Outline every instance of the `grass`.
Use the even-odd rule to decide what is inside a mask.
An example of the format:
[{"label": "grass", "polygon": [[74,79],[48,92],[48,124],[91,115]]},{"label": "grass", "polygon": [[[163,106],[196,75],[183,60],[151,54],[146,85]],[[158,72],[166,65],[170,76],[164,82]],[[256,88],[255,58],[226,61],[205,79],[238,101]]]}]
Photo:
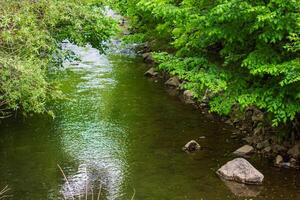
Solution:
[{"label": "grass", "polygon": [[8,186],[5,186],[0,192],[0,199],[5,199],[11,196],[12,195],[7,195],[7,192],[11,190],[10,189]]},{"label": "grass", "polygon": [[[84,200],[100,200],[101,195],[102,185],[100,184],[98,192],[94,191],[92,187],[90,190],[89,192],[89,190],[87,184],[86,185],[85,192],[85,196]],[[69,190],[72,192],[72,188],[68,179],[63,170],[58,163],[57,165],[62,174],[67,185]],[[77,200],[75,199],[81,200],[81,196],[77,197],[74,197],[76,196],[72,194],[71,200]],[[131,196],[131,200],[133,200],[135,199],[135,195],[136,193],[134,188],[134,192],[132,198]],[[91,192],[90,199],[88,195],[90,191]],[[64,196],[62,197],[66,200],[69,199]],[[95,198],[96,197],[98,198]]]}]

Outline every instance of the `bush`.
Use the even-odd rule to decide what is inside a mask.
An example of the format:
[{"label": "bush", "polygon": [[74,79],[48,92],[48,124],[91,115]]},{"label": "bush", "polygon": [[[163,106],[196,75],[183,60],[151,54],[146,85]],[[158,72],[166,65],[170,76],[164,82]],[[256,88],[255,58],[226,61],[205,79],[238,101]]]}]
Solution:
[{"label": "bush", "polygon": [[105,49],[102,42],[108,39],[115,31],[115,23],[110,19],[103,15],[102,5],[91,0],[41,0],[37,1],[29,0],[2,0],[0,3],[0,100],[0,117],[5,117],[18,110],[25,115],[29,113],[41,113],[48,112],[46,105],[49,100],[57,98],[60,94],[47,77],[47,70],[58,65],[54,55],[58,53],[59,44],[62,40],[67,39],[79,45],[84,45],[88,43],[101,50]]},{"label": "bush", "polygon": [[[156,54],[156,59],[161,63],[159,67],[189,82],[184,86],[200,98],[207,88],[214,94],[210,103],[211,111],[227,115],[235,104],[242,109],[251,106],[255,106],[269,113],[273,125],[285,124],[293,120],[300,111],[300,3],[296,0],[285,1],[281,0],[218,0],[214,1],[194,0],[122,0],[117,2],[122,12],[129,15],[132,19],[133,31],[142,36],[147,40],[168,41],[168,45],[174,48],[174,52],[164,52]],[[129,7],[121,6],[127,4]]]}]

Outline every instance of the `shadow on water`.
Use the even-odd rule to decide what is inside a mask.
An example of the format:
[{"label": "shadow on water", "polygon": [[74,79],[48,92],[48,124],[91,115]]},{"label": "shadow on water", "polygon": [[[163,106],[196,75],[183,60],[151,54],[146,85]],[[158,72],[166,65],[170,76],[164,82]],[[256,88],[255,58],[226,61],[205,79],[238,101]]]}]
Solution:
[{"label": "shadow on water", "polygon": [[[224,182],[216,176],[215,171],[223,164],[232,158],[230,154],[239,145],[237,140],[230,139],[231,128],[221,123],[213,121],[195,111],[193,107],[182,104],[177,98],[167,94],[162,82],[154,82],[143,77],[143,73],[148,68],[140,59],[133,56],[115,55],[106,56],[100,55],[97,50],[90,47],[81,48],[66,42],[64,48],[71,49],[81,58],[80,62],[67,62],[60,75],[63,93],[69,98],[53,106],[56,116],[55,120],[42,116],[31,117],[25,120],[11,120],[1,124],[0,151],[0,186],[10,185],[14,199],[38,200],[43,199],[62,199],[62,193],[69,199],[71,195],[79,196],[85,194],[86,185],[95,189],[100,185],[103,189],[102,199],[130,199],[135,189],[137,199],[148,200],[154,200],[168,199],[173,200],[192,199],[239,199],[300,199],[298,193],[300,180],[296,171],[280,171],[269,167],[267,162],[256,159],[252,160],[255,166],[265,174],[265,183],[260,187],[248,187],[230,182]],[[181,151],[182,146],[191,139],[196,139],[200,136],[207,136],[199,141],[204,150],[194,154],[187,154]],[[70,191],[56,165],[60,164],[69,180],[72,189]]]}]

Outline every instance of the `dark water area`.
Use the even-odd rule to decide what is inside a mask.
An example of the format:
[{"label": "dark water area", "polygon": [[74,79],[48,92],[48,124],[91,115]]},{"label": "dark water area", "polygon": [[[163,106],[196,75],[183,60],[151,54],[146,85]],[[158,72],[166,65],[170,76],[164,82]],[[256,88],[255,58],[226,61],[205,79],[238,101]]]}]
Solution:
[{"label": "dark water area", "polygon": [[[234,157],[230,154],[242,143],[230,137],[232,133],[232,128],[220,122],[214,121],[202,114],[191,106],[183,104],[177,97],[168,95],[162,81],[155,82],[144,77],[143,73],[148,69],[139,57],[120,55],[114,55],[108,56],[100,55],[97,50],[90,48],[80,48],[69,44],[71,49],[81,57],[82,61],[78,63],[67,63],[66,68],[57,75],[61,83],[61,87],[67,98],[53,106],[56,115],[55,119],[45,116],[36,116],[18,120],[14,119],[3,122],[0,126],[0,187],[7,185],[11,188],[9,194],[14,195],[9,199],[18,200],[26,200],[63,199],[63,194],[69,199],[71,194],[84,196],[86,187],[95,191],[101,186],[101,199],[131,199],[134,193],[137,200],[212,200],[235,199],[239,200],[250,199],[260,200],[267,199],[300,199],[300,179],[298,171],[288,170],[280,170],[272,167],[265,159],[254,158],[249,161],[266,176],[262,186],[246,187],[242,185],[224,182],[218,178],[215,172],[219,167]],[[203,150],[193,154],[187,154],[181,150],[182,146],[192,139],[198,139]],[[66,184],[57,164],[59,164],[68,178],[70,185]],[[198,138],[205,135],[205,139]]]}]

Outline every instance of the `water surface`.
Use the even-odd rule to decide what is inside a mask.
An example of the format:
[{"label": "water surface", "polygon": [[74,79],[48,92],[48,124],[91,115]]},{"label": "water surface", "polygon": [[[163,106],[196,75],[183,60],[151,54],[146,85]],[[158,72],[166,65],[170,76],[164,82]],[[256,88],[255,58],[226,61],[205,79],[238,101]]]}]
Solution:
[{"label": "water surface", "polygon": [[[55,77],[60,80],[62,89],[67,99],[53,105],[56,116],[54,120],[46,116],[36,116],[25,119],[12,119],[1,124],[0,131],[0,186],[10,185],[12,195],[11,199],[18,200],[22,199],[27,200],[62,199],[62,193],[77,195],[84,194],[86,186],[95,190],[101,185],[102,191],[101,195],[102,199],[131,199],[135,190],[135,199],[142,200],[155,200],[248,199],[300,199],[299,186],[300,180],[297,171],[280,170],[270,167],[268,163],[258,159],[252,160],[255,166],[265,174],[265,183],[260,187],[249,188],[250,192],[241,186],[225,183],[216,176],[215,171],[223,164],[232,159],[230,153],[236,149],[240,144],[230,137],[232,132],[231,128],[222,123],[209,119],[191,106],[185,105],[176,97],[168,95],[162,83],[147,79],[142,74],[149,68],[137,57],[125,55],[112,55],[108,56],[100,55],[98,51],[89,47],[81,48],[66,43],[64,48],[71,48],[83,61],[67,63],[64,69]],[[196,139],[201,136],[207,137],[198,141],[204,150],[194,154],[187,154],[181,151],[181,147],[191,139]],[[57,165],[61,166],[69,180],[72,190],[68,188]],[[245,191],[257,197],[245,197],[240,191]]]}]

